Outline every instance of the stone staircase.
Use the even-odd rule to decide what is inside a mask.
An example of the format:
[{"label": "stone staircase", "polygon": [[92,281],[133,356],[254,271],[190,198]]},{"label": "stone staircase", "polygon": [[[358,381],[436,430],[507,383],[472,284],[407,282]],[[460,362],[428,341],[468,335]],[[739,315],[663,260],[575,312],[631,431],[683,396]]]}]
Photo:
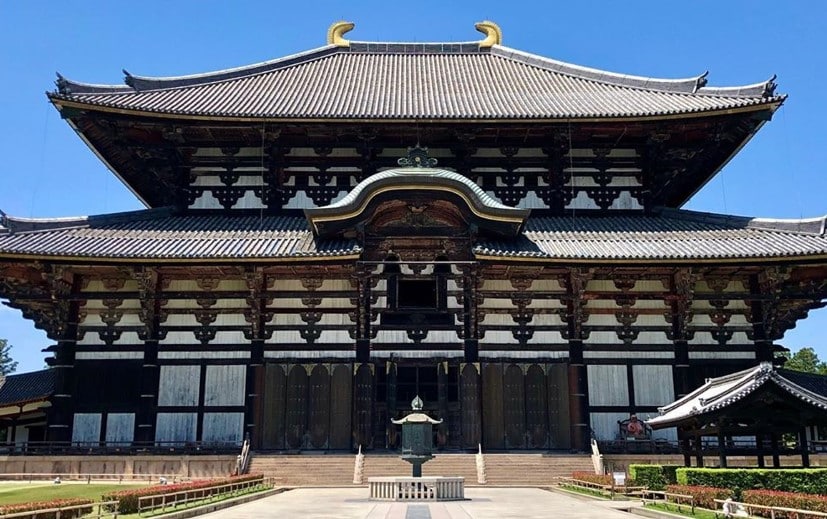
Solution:
[{"label": "stone staircase", "polygon": [[570,477],[573,471],[582,471],[593,472],[593,465],[589,455],[540,454],[529,453],[512,454],[484,454],[488,486],[506,485],[511,486],[546,486],[556,483],[559,477]]},{"label": "stone staircase", "polygon": [[[305,454],[299,455],[257,454],[252,456],[249,472],[275,477],[278,485],[301,486],[352,486],[355,455],[343,455]],[[521,453],[517,454],[485,454],[487,485],[542,486],[553,484],[557,478],[570,476],[573,471],[593,471],[589,455],[569,455]],[[434,459],[423,465],[423,476],[460,476],[465,478],[467,487],[477,485],[477,474],[474,454],[437,454]],[[369,476],[411,475],[411,466],[394,454],[366,454],[363,475],[365,485]]]}]

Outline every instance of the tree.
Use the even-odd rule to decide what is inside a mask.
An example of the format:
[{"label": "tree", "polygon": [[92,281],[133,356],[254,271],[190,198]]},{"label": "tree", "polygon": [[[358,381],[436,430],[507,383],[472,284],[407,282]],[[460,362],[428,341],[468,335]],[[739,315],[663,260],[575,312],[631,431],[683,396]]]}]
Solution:
[{"label": "tree", "polygon": [[813,348],[805,347],[792,354],[786,352],[782,355],[788,359],[783,367],[787,369],[810,373],[827,375],[827,363],[821,361]]},{"label": "tree", "polygon": [[16,370],[18,363],[11,358],[11,346],[6,339],[0,339],[0,375],[8,375],[12,373]]}]

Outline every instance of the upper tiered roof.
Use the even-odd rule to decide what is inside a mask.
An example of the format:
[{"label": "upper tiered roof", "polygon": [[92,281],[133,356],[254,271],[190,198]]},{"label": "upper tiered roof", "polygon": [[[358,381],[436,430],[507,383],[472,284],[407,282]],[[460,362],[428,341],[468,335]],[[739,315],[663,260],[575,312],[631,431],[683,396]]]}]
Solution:
[{"label": "upper tiered roof", "polygon": [[199,118],[287,120],[380,120],[384,121],[433,120],[579,120],[615,118],[653,118],[738,110],[776,109],[785,97],[776,95],[774,79],[741,87],[721,88],[707,87],[707,73],[685,79],[669,80],[625,75],[578,66],[502,46],[499,29],[488,21],[476,25],[488,38],[479,42],[445,43],[388,43],[347,41],[341,37],[353,24],[333,24],[327,46],[249,66],[189,76],[153,78],[126,73],[126,86],[85,84],[58,77],[58,91],[48,95],[56,106],[117,112]]}]

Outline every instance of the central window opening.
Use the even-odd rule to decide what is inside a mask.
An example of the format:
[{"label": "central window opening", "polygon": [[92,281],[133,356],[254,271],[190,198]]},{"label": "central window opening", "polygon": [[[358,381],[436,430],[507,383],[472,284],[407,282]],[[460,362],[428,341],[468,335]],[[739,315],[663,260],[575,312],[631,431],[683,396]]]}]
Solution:
[{"label": "central window opening", "polygon": [[399,309],[438,309],[438,302],[437,279],[398,279],[398,298],[397,300]]}]

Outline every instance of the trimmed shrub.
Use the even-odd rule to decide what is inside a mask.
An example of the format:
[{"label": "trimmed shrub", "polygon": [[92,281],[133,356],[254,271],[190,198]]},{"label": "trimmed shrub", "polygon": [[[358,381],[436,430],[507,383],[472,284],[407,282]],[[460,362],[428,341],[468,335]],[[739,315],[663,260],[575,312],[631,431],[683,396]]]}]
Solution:
[{"label": "trimmed shrub", "polygon": [[629,476],[636,481],[639,485],[644,486],[652,490],[663,490],[666,484],[666,481],[663,474],[662,466],[658,465],[638,464],[630,464],[628,468]]},{"label": "trimmed shrub", "polygon": [[[39,510],[89,504],[91,506],[81,508],[71,511],[65,511],[60,513],[61,519],[74,519],[88,514],[92,512],[93,500],[76,498],[74,499],[64,499],[48,501],[4,505],[0,506],[0,515],[4,515],[27,512],[33,512]],[[57,512],[39,513],[36,516],[37,519],[56,519]]]},{"label": "trimmed shrub", "polygon": [[635,481],[637,485],[645,486],[652,490],[663,490],[667,484],[676,484],[676,470],[681,466],[673,465],[629,464],[629,477]]},{"label": "trimmed shrub", "polygon": [[744,490],[763,489],[812,494],[827,494],[827,469],[732,469],[710,468],[679,468],[677,472],[677,484],[692,485],[700,485],[734,489],[738,493]]},{"label": "trimmed shrub", "polygon": [[694,497],[696,506],[714,510],[717,506],[714,500],[719,499],[723,500],[731,497],[732,491],[725,488],[718,488],[706,486],[670,485],[666,486],[666,492],[685,495],[690,495]]},{"label": "trimmed shrub", "polygon": [[678,484],[676,470],[684,467],[681,465],[662,465],[663,475],[666,481],[666,484]]},{"label": "trimmed shrub", "polygon": [[[182,491],[200,489],[207,489],[233,483],[257,480],[263,480],[263,475],[243,475],[225,478],[206,480],[184,483],[165,485],[157,485],[136,489],[132,489],[113,492],[102,496],[102,501],[119,501],[118,510],[120,515],[138,513],[138,502],[139,498],[143,497],[175,493]],[[211,495],[209,491],[205,496]]]},{"label": "trimmed shrub", "polygon": [[[814,511],[827,513],[827,496],[801,493],[786,492],[770,490],[747,490],[743,492],[742,501],[746,503],[768,506],[792,508],[810,511]],[[771,513],[760,510],[754,510],[753,514],[769,517]]]}]

